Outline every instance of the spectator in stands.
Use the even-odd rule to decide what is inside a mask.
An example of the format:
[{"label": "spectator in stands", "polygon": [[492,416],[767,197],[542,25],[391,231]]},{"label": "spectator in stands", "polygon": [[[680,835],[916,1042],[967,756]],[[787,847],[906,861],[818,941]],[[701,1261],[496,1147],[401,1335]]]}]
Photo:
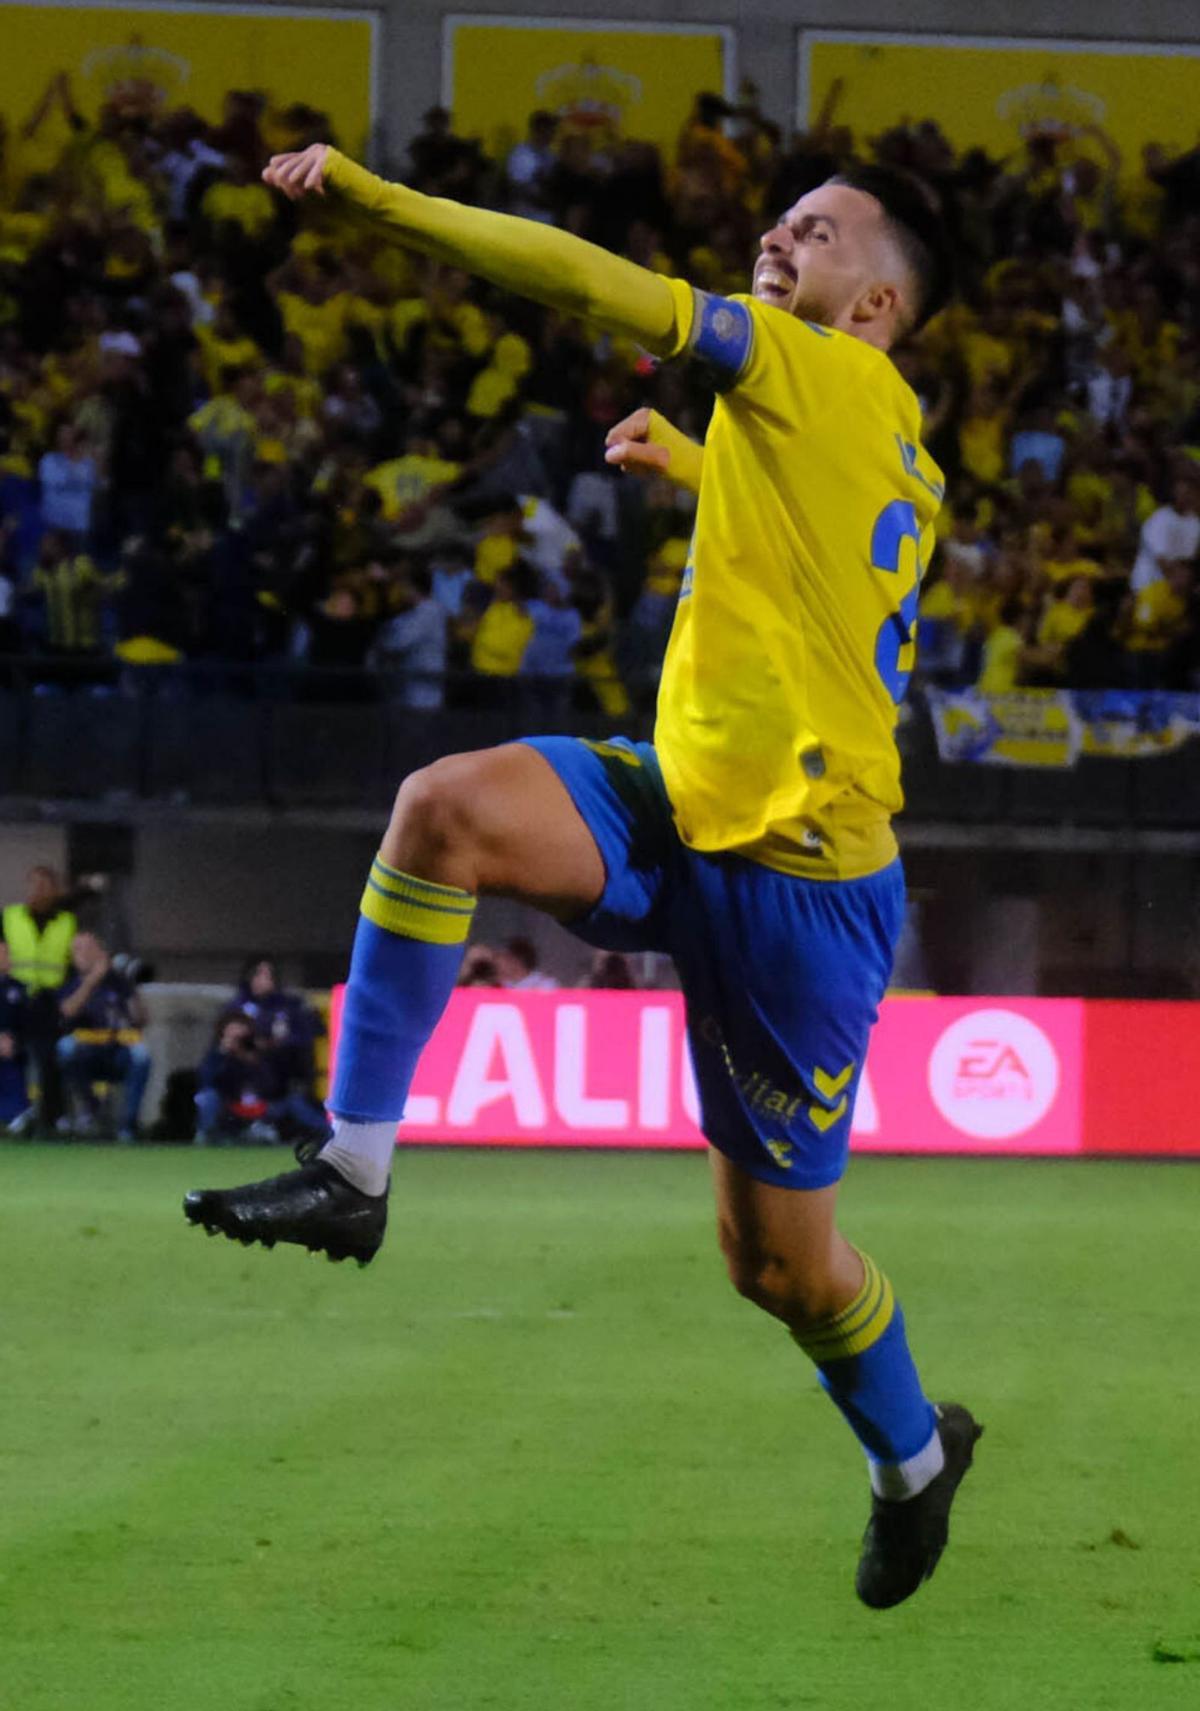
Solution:
[{"label": "spectator in stands", "polygon": [[558,581],[543,577],[538,596],[528,601],[526,609],[534,627],[521,660],[520,674],[527,679],[528,705],[534,722],[554,722],[562,719],[568,710],[572,680],[575,672],[575,649],[582,636],[583,624],[579,610],[570,602]]},{"label": "spectator in stands", "polygon": [[[599,449],[607,424],[647,401],[703,439],[709,399],[692,376],[468,281],[464,275],[327,224],[324,208],[289,241],[290,215],[259,181],[268,103],[262,94],[232,91],[219,124],[126,90],[90,122],[64,74],[52,78],[24,130],[43,178],[5,186],[0,354],[0,532],[13,613],[44,614],[32,650],[108,651],[103,576],[126,575],[118,642],[123,658],[282,658],[359,665],[372,643],[407,661],[424,603],[363,573],[396,552],[456,559],[453,579],[435,575],[456,668],[482,676],[477,701],[522,701],[511,679],[550,647],[560,668],[571,610],[579,614],[571,698],[625,718],[624,666],[649,699],[691,525],[660,529],[602,469]],[[1012,162],[955,150],[934,120],[919,117],[859,144],[858,152],[924,174],[951,206],[965,293],[899,361],[921,396],[927,441],[948,475],[952,504],[925,589],[923,669],[945,683],[968,681],[997,629],[1010,664],[1037,671],[1028,634],[1090,563],[1096,615],[1064,653],[1065,684],[1086,666],[1123,679],[1186,680],[1188,639],[1146,649],[1145,626],[1126,602],[1200,549],[1193,455],[1200,444],[1200,287],[1193,242],[1197,149],[1173,158],[1154,146],[1120,170],[1111,140],[1087,125],[1069,137],[1037,130]],[[784,151],[750,91],[732,108],[713,91],[699,95],[668,173],[652,144],[531,114],[528,138],[495,164],[436,107],[411,145],[412,182],[433,194],[495,199],[579,229],[640,262],[719,290],[736,281],[764,208],[784,206],[855,155],[855,138],[836,120],[846,87],[836,81],[813,125]],[[328,120],[280,88],[270,115],[282,141],[328,136]],[[29,576],[47,523],[69,531],[68,547],[53,546],[55,575]],[[227,515],[202,518],[201,488],[223,485]],[[529,561],[542,581],[524,592],[497,579]],[[142,541],[139,574],[119,558],[123,538]],[[506,493],[522,495],[513,516],[484,520]],[[482,594],[464,578],[459,557],[474,558]]]},{"label": "spectator in stands", "polygon": [[71,947],[72,970],[59,995],[60,1017],[66,1031],[57,1043],[57,1058],[71,1112],[59,1122],[70,1133],[86,1135],[96,1132],[98,1121],[97,1083],[106,1083],[118,1095],[117,1140],[126,1144],[136,1140],[141,1105],[151,1068],[150,1054],[141,1036],[146,1022],[145,1009],[132,977],[115,967],[102,941],[92,932],[77,932]]},{"label": "spectator in stands", "polygon": [[981,668],[976,687],[985,694],[1010,694],[1023,685],[1035,618],[1018,599],[1010,599],[1004,604],[998,621],[987,636],[983,647]]},{"label": "spectator in stands", "polygon": [[324,1033],[324,1022],[301,994],[284,989],[279,982],[277,966],[273,958],[256,956],[247,960],[240,985],[226,1014],[245,1018],[254,1028],[256,1049],[265,1072],[273,1122],[286,1117],[306,1131],[323,1133],[326,1125],[324,1114],[313,1098],[314,1044]]},{"label": "spectator in stands", "polygon": [[85,548],[90,537],[93,511],[100,477],[97,463],[91,454],[85,433],[70,423],[64,423],[57,429],[53,450],[45,453],[38,463],[42,519],[48,529],[61,531],[79,551]]},{"label": "spectator in stands", "polygon": [[29,583],[28,602],[34,606],[38,631],[50,651],[61,656],[80,658],[98,653],[106,630],[108,600],[124,586],[124,574],[119,570],[107,575],[100,572],[92,558],[71,542],[73,538],[55,529],[44,534]]},{"label": "spectator in stands", "polygon": [[559,121],[554,114],[539,109],[530,116],[526,141],[514,145],[505,162],[504,177],[510,211],[517,216],[549,223],[553,216],[550,189],[556,164],[553,145]]},{"label": "spectator in stands", "polygon": [[1200,554],[1200,468],[1181,468],[1173,484],[1171,501],[1156,508],[1142,525],[1137,556],[1130,580],[1131,592],[1139,594],[1157,580],[1165,580],[1174,564],[1194,564]]},{"label": "spectator in stands", "polygon": [[470,665],[480,679],[489,681],[493,693],[485,699],[480,697],[482,704],[499,704],[502,699],[499,692],[520,673],[524,657],[534,632],[534,620],[529,611],[530,602],[536,597],[539,585],[538,573],[529,564],[519,561],[510,568],[498,573],[490,599],[471,628]]},{"label": "spectator in stands", "polygon": [[1010,448],[1010,470],[1014,473],[1030,462],[1037,464],[1048,482],[1053,484],[1058,481],[1062,473],[1067,453],[1067,443],[1056,422],[1055,409],[1048,404],[1027,413],[1012,438]]},{"label": "spectator in stands", "polygon": [[253,1143],[276,1144],[281,1138],[269,1115],[276,1078],[260,1051],[255,1026],[248,1018],[237,1014],[224,1016],[218,1024],[212,1047],[198,1066],[195,1101],[197,1117],[195,1140],[197,1145],[214,1145],[237,1138]]},{"label": "spectator in stands", "polygon": [[429,711],[441,708],[444,698],[444,678],[447,660],[447,616],[445,608],[433,595],[433,578],[427,565],[410,564],[392,588],[394,615],[383,623],[370,650],[370,666],[383,677],[389,698],[405,708]]},{"label": "spectator in stands", "polygon": [[493,954],[501,985],[516,990],[556,990],[560,983],[540,969],[537,951],[532,940],[522,934],[511,938]]},{"label": "spectator in stands", "polygon": [[408,145],[413,185],[427,194],[451,196],[461,200],[470,200],[472,191],[483,169],[483,159],[477,144],[459,137],[454,133],[451,113],[443,106],[433,106],[423,116],[424,129]]},{"label": "spectator in stands", "polygon": [[18,654],[22,651],[24,639],[19,615],[18,596],[16,581],[5,561],[4,546],[5,524],[0,520],[0,656]]},{"label": "spectator in stands", "polygon": [[918,647],[923,673],[929,681],[942,686],[950,686],[960,681],[967,665],[967,644],[974,623],[975,609],[970,573],[958,558],[945,554],[940,575],[922,590],[918,610]]},{"label": "spectator in stands", "polygon": [[1052,684],[1065,682],[1067,675],[1068,650],[1096,616],[1092,580],[1087,576],[1077,576],[1045,607],[1037,632],[1038,660],[1045,682]]},{"label": "spectator in stands", "polygon": [[12,975],[7,943],[0,941],[0,1127],[19,1134],[30,1125],[32,1114],[28,1089],[26,1040],[28,1017],[28,995],[23,984]]},{"label": "spectator in stands", "polygon": [[629,959],[621,953],[600,950],[595,953],[590,966],[586,986],[591,989],[608,990],[631,990],[637,987]]},{"label": "spectator in stands", "polygon": [[117,602],[118,639],[113,653],[128,665],[136,667],[167,667],[182,660],[189,642],[190,623],[184,588],[178,572],[178,561],[168,551],[166,542],[132,535],[123,542],[119,562],[120,592]]},{"label": "spectator in stands", "polygon": [[1127,597],[1118,622],[1118,634],[1131,658],[1128,679],[1137,689],[1185,688],[1187,683],[1180,680],[1180,662],[1193,630],[1192,602],[1194,574],[1192,562],[1178,558],[1167,563],[1166,573]]},{"label": "spectator in stands", "polygon": [[495,951],[485,944],[477,943],[468,947],[460,969],[457,985],[463,987],[476,987],[499,988],[503,985]]}]

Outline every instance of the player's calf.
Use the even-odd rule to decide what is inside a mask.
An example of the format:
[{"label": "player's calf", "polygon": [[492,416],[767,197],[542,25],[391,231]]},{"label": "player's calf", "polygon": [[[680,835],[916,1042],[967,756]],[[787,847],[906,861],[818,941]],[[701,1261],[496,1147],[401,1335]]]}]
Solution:
[{"label": "player's calf", "polygon": [[872,1490],[872,1509],[856,1579],[857,1595],[872,1608],[885,1608],[905,1600],[933,1573],[947,1540],[949,1508],[970,1461],[980,1430],[966,1410],[953,1404],[937,1411],[925,1396],[908,1343],[904,1317],[886,1275],[864,1254],[862,1287],[840,1311],[820,1322],[793,1329],[794,1339],[817,1367],[819,1379],[867,1453]]},{"label": "player's calf", "polygon": [[832,1225],[832,1200],[801,1191],[755,1189],[748,1200],[727,1192],[719,1225],[720,1242],[734,1287],[746,1298],[787,1325],[794,1340],[816,1365],[819,1379],[867,1453],[872,1489],[872,1509],[856,1578],[857,1595],[872,1608],[886,1608],[907,1599],[934,1572],[947,1540],[950,1505],[970,1463],[981,1430],[966,1410],[950,1403],[936,1410],[924,1394],[908,1345],[904,1319],[888,1279],[871,1260],[847,1244]]}]

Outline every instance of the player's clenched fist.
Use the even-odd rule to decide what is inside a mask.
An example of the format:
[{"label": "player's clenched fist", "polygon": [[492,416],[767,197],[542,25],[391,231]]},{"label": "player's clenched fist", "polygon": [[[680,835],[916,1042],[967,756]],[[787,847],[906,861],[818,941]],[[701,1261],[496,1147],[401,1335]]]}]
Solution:
[{"label": "player's clenched fist", "polygon": [[328,144],[315,143],[301,151],[273,156],[263,171],[262,178],[267,185],[278,190],[290,200],[297,200],[307,194],[324,195],[324,174],[328,150]]},{"label": "player's clenched fist", "polygon": [[657,439],[656,430],[660,424],[665,425],[665,419],[647,407],[641,407],[613,427],[606,436],[605,461],[632,473],[663,474],[670,464],[670,448]]}]

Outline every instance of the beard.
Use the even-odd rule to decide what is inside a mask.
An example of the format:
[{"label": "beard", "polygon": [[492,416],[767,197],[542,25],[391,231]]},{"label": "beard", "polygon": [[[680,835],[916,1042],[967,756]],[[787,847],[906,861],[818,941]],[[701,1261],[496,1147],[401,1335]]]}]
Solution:
[{"label": "beard", "polygon": [[833,326],[837,315],[826,298],[819,293],[799,286],[789,307],[789,312],[796,317],[820,326]]}]

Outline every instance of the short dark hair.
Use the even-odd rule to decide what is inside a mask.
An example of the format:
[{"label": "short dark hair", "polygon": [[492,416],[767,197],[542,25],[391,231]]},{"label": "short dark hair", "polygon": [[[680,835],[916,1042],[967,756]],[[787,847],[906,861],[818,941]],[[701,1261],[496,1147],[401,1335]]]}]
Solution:
[{"label": "short dark hair", "polygon": [[939,201],[933,190],[922,180],[909,172],[878,165],[853,165],[827,181],[859,190],[878,201],[917,283],[918,296],[912,330],[918,330],[951,299],[954,289],[953,252]]}]

